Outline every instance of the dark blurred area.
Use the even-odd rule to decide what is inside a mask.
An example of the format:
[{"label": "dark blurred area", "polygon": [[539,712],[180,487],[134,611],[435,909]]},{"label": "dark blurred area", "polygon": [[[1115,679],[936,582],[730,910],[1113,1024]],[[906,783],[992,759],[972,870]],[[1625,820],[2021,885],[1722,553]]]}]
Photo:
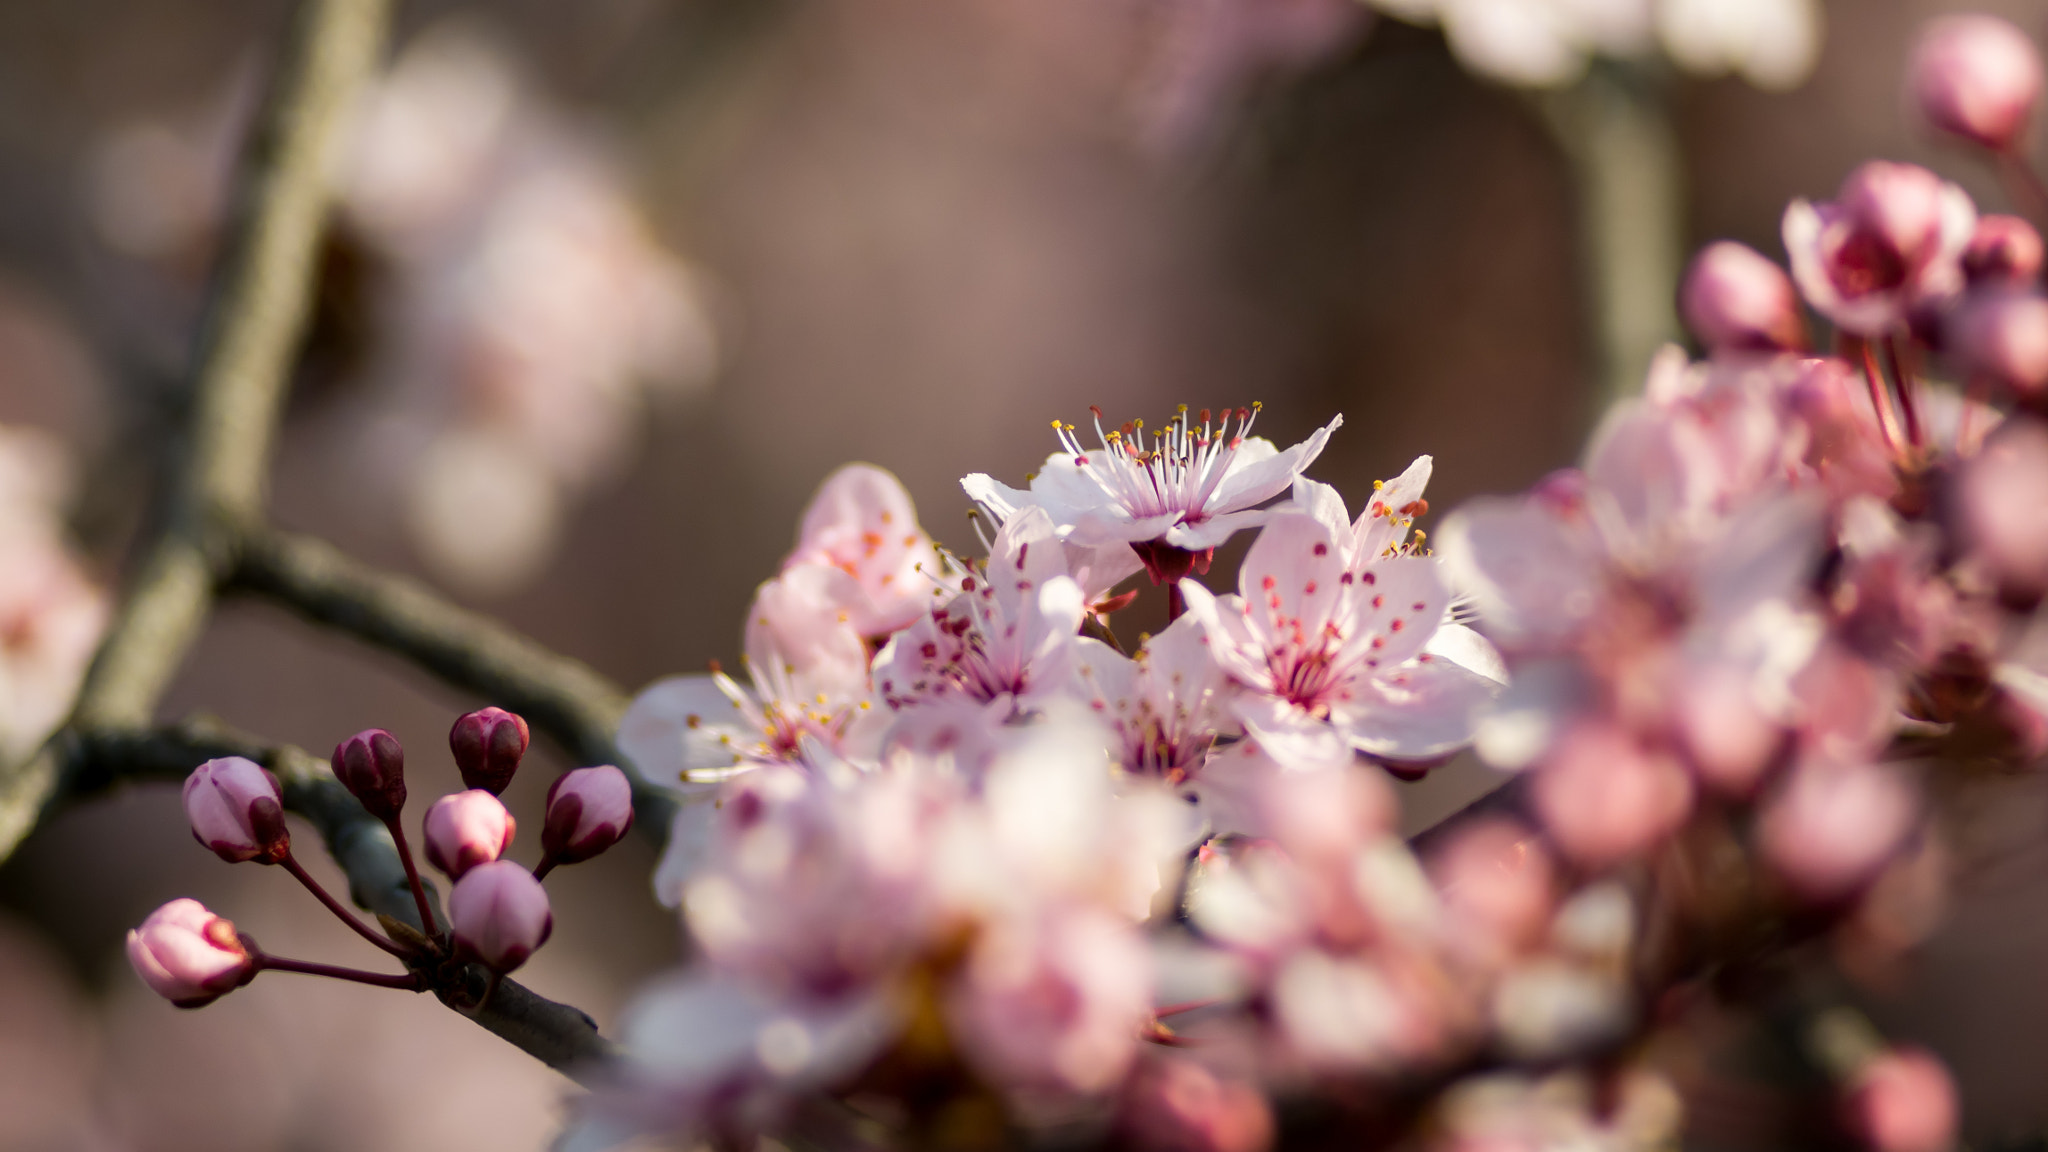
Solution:
[{"label": "dark blurred area", "polygon": [[[1054,448],[1047,421],[1263,401],[1258,430],[1285,446],[1341,411],[1347,421],[1311,472],[1353,500],[1422,452],[1436,456],[1431,506],[1521,487],[1573,459],[1594,416],[1573,177],[1532,98],[1469,76],[1433,30],[1359,18],[1289,65],[1200,80],[1162,78],[1171,4],[1123,0],[520,0],[402,4],[392,52],[401,60],[432,38],[472,71],[421,79],[418,99],[497,117],[467,189],[353,190],[329,258],[320,317],[273,476],[277,519],[439,585],[629,686],[738,655],[743,606],[790,545],[802,503],[830,469],[861,458],[898,473],[942,542],[974,549],[958,477],[976,470],[1016,483]],[[191,894],[282,953],[361,961],[363,949],[273,869],[229,868],[191,842],[173,788],[134,788],[46,826],[0,872],[0,1147],[29,1149],[542,1148],[569,1084],[438,1005],[386,992],[275,976],[202,1013],[177,1013],[139,986],[119,954],[122,934],[162,900]],[[0,6],[0,422],[53,433],[73,457],[70,521],[98,582],[113,587],[178,418],[223,175],[289,10],[277,0],[25,0]],[[1868,155],[1928,162],[2003,210],[1988,173],[1915,137],[1899,111],[1899,72],[1917,23],[1958,5],[1923,0],[1835,0],[1818,71],[1793,93],[1669,77],[1691,245],[1730,236],[1781,257],[1776,225],[1787,198],[1824,195]],[[2048,1129],[2048,1001],[2032,975],[2048,958],[2048,814],[2040,781],[2015,778],[1954,841],[1960,885],[1948,925],[1876,1013],[1942,1052],[1963,1086],[1970,1133],[1984,1146]],[[441,748],[464,699],[402,663],[259,606],[228,604],[188,663],[164,714],[202,712],[319,751],[364,726],[388,727],[411,749],[418,797],[459,787]],[[648,892],[656,846],[639,840],[553,880],[557,930],[527,982],[610,1023],[637,982],[676,959],[679,929]],[[1700,1147],[1766,1147],[1789,1128],[1741,1096],[1695,1102]],[[1488,786],[1482,768],[1460,762],[1411,790],[1410,823],[1426,825]],[[547,293],[578,279],[649,286],[565,320]],[[536,833],[551,750],[506,799]],[[1975,4],[2048,34],[2048,0]],[[529,244],[520,228],[534,214],[591,223]],[[1148,118],[1167,82],[1185,84],[1170,133]],[[461,157],[460,132],[396,154]],[[508,333],[489,327],[499,306],[541,318]],[[563,368],[521,374],[490,368],[496,354]],[[398,194],[433,201],[412,217],[392,217]],[[558,274],[550,244],[585,262]],[[1132,629],[1164,612],[1142,598]]]}]

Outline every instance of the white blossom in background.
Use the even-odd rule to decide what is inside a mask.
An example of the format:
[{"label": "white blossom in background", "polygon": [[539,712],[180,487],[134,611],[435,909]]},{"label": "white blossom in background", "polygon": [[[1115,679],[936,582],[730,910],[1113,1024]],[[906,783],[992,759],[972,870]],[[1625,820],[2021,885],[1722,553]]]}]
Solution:
[{"label": "white blossom in background", "polygon": [[592,133],[546,105],[502,49],[466,25],[434,28],[413,43],[365,105],[343,184],[343,210],[397,273],[387,318],[394,336],[374,370],[386,399],[367,431],[377,455],[399,457],[408,534],[437,575],[468,591],[489,593],[518,587],[546,561],[573,500],[630,459],[631,442],[648,401],[702,389],[717,363],[716,340],[700,286],[686,266],[659,246],[634,206],[623,174]]},{"label": "white blossom in background", "polygon": [[1415,23],[1441,25],[1452,51],[1467,68],[1492,79],[1518,87],[1557,88],[1578,80],[1594,56],[1637,58],[1660,50],[1687,72],[1704,76],[1734,74],[1763,89],[1796,87],[1811,71],[1821,47],[1821,11],[1815,0],[1370,0],[1384,14]]},{"label": "white blossom in background", "polygon": [[[636,206],[628,176],[599,133],[553,105],[522,72],[508,49],[476,25],[450,20],[415,37],[364,100],[336,179],[343,233],[366,247],[372,264],[375,343],[334,458],[351,471],[342,490],[367,520],[397,524],[435,576],[472,595],[510,592],[538,574],[580,498],[629,464],[647,407],[703,390],[718,365],[718,341],[702,277],[658,242]],[[253,85],[239,72],[205,114],[137,121],[103,139],[86,176],[95,229],[108,248],[196,291],[222,212]],[[141,293],[160,298],[165,284],[152,284]]]}]

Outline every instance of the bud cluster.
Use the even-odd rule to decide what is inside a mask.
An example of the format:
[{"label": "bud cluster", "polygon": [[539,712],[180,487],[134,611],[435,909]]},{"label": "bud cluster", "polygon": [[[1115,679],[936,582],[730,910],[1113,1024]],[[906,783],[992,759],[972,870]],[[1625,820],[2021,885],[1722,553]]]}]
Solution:
[{"label": "bud cluster", "polygon": [[501,709],[488,708],[459,717],[450,734],[450,750],[469,790],[442,797],[429,807],[420,827],[427,861],[451,880],[446,919],[436,914],[428,887],[420,880],[400,819],[407,799],[404,749],[392,733],[369,729],[337,743],[330,762],[334,776],[388,831],[406,870],[419,915],[415,932],[397,935],[372,928],[328,893],[292,856],[282,787],[274,774],[248,759],[232,756],[206,761],[184,783],[184,806],[195,839],[226,861],[280,864],[356,933],[406,964],[406,976],[390,976],[269,956],[229,923],[190,899],[173,900],[127,937],[130,961],[148,985],[180,1007],[200,1007],[268,969],[296,971],[412,990],[461,987],[460,965],[479,963],[495,977],[520,967],[552,933],[552,911],[540,878],[557,865],[592,859],[622,838],[632,825],[632,788],[623,771],[609,766],[574,770],[555,781],[548,792],[542,859],[532,871],[503,857],[515,838],[515,821],[497,796],[511,783],[530,742],[525,720]]}]

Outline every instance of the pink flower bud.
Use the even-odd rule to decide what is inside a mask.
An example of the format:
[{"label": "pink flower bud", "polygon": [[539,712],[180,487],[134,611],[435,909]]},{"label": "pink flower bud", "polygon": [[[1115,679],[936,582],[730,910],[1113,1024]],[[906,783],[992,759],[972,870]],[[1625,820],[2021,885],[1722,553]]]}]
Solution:
[{"label": "pink flower bud", "polygon": [[1928,122],[1936,129],[1999,151],[2010,151],[2019,140],[2043,83],[2042,62],[2033,42],[2020,29],[2004,19],[1979,13],[1934,19],[1923,28],[1909,64],[1908,81],[1910,96]]},{"label": "pink flower bud", "polygon": [[225,757],[204,762],[187,777],[183,790],[183,803],[195,840],[230,863],[255,859],[269,864],[282,860],[289,851],[289,836],[284,820],[280,784],[269,771],[242,757]]},{"label": "pink flower bud", "polygon": [[463,715],[454,723],[449,738],[451,751],[466,787],[499,794],[508,786],[530,742],[529,727],[522,717],[494,706]]},{"label": "pink flower bud", "polygon": [[1753,249],[1731,241],[1719,241],[1701,250],[1687,271],[1680,290],[1679,305],[1687,326],[1711,352],[1803,350],[1807,347],[1806,326],[1791,279],[1780,267]]},{"label": "pink flower bud", "polygon": [[198,1008],[252,979],[257,969],[253,958],[241,942],[231,922],[210,912],[196,900],[181,897],[162,906],[126,937],[126,949],[133,968],[151,989],[181,1008]]},{"label": "pink flower bud", "polygon": [[2044,260],[2043,240],[2039,233],[2029,222],[2017,216],[1994,214],[1981,217],[1961,258],[1966,278],[1972,284],[2031,284],[2038,279]]},{"label": "pink flower bud", "polygon": [[425,851],[430,863],[452,879],[459,879],[475,866],[498,860],[512,841],[515,833],[515,822],[502,803],[487,790],[474,789],[439,798],[429,809],[424,820]]},{"label": "pink flower bud", "polygon": [[552,929],[552,916],[545,890],[529,871],[513,862],[500,860],[475,866],[453,885],[449,898],[449,918],[458,952],[499,972],[508,972],[522,965],[548,938]]},{"label": "pink flower bud", "polygon": [[1272,1145],[1276,1131],[1271,1109],[1262,1093],[1242,1081],[1222,1078],[1192,1059],[1161,1058],[1142,1065],[1126,1090],[1121,1125],[1135,1147],[1170,1152],[1262,1152]]},{"label": "pink flower bud", "polygon": [[2034,293],[2004,290],[1975,291],[1949,318],[1946,340],[1947,350],[1971,373],[1994,381],[2021,396],[2033,396],[2048,386],[2048,300]]},{"label": "pink flower bud", "polygon": [[1694,798],[1691,777],[1667,757],[1645,750],[1630,735],[1607,723],[1580,723],[1568,731],[1548,753],[1531,787],[1535,809],[1564,855],[1590,868],[1605,867],[1643,851],[1677,829],[1691,812]]},{"label": "pink flower bud", "polygon": [[2002,424],[1962,470],[1958,490],[1960,528],[1966,543],[1999,583],[2010,592],[2029,595],[2048,591],[2048,427],[2030,419],[2015,417]]},{"label": "pink flower bud", "polygon": [[1916,815],[1913,793],[1892,770],[1874,766],[1808,763],[1796,768],[1786,786],[1768,802],[1758,822],[1757,838],[1764,858],[1803,898],[1826,903],[1849,896],[1873,879],[1913,829]]},{"label": "pink flower bud", "polygon": [[559,863],[576,863],[602,853],[625,835],[633,821],[631,786],[623,771],[611,765],[573,770],[557,778],[549,789],[541,843],[547,855]]},{"label": "pink flower bud", "polygon": [[396,818],[407,798],[403,775],[404,757],[402,746],[388,731],[369,728],[336,745],[331,761],[334,774],[374,817],[388,821]]},{"label": "pink flower bud", "polygon": [[1943,1064],[1931,1054],[1917,1049],[1895,1049],[1874,1058],[1859,1072],[1846,1100],[1850,1125],[1875,1152],[1948,1152],[1957,1142],[1958,1104],[1954,1082]]}]

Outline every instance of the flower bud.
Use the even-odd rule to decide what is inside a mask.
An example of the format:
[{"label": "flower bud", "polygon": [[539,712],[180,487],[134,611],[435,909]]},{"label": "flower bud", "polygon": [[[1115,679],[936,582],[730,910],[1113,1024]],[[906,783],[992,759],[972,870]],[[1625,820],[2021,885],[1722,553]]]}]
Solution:
[{"label": "flower bud", "polygon": [[502,973],[516,969],[549,938],[552,928],[551,909],[544,889],[528,870],[513,862],[500,860],[475,866],[453,885],[449,898],[449,917],[458,953]]},{"label": "flower bud", "polygon": [[633,824],[631,785],[623,771],[611,765],[573,770],[557,778],[549,789],[542,838],[543,851],[558,863],[575,863],[598,855],[622,838]]},{"label": "flower bud", "polygon": [[1846,1100],[1850,1125],[1874,1152],[1948,1152],[1957,1142],[1958,1103],[1955,1086],[1946,1068],[1931,1054],[1915,1049],[1895,1049],[1871,1059],[1857,1075]]},{"label": "flower bud", "polygon": [[2016,417],[2005,422],[1963,467],[1957,494],[1961,532],[1967,545],[2002,588],[2016,595],[2037,595],[2048,590],[2048,428],[2031,419]]},{"label": "flower bud", "polygon": [[403,776],[404,758],[402,746],[388,731],[369,728],[336,745],[331,761],[334,774],[374,817],[388,821],[396,818],[406,801],[406,789]]},{"label": "flower bud", "polygon": [[472,789],[456,794],[443,796],[430,807],[424,820],[425,851],[429,862],[452,879],[459,879],[475,866],[498,860],[512,841],[515,833],[515,822],[502,803],[487,790]]},{"label": "flower bud", "polygon": [[181,897],[161,906],[126,937],[126,951],[134,969],[151,989],[181,1008],[198,1008],[252,979],[257,969],[253,958],[242,943],[231,922],[210,912],[196,900]]},{"label": "flower bud", "polygon": [[2026,220],[2012,215],[1991,214],[1981,217],[1961,258],[1966,279],[1971,285],[1990,284],[2030,284],[2038,279],[2044,260],[2043,240],[2038,231]]},{"label": "flower bud", "polygon": [[508,786],[530,742],[529,727],[522,717],[494,706],[460,716],[450,731],[449,741],[454,760],[467,787],[498,795]]},{"label": "flower bud", "polygon": [[1711,352],[1802,350],[1807,347],[1806,326],[1792,281],[1785,271],[1752,248],[1730,241],[1719,241],[1701,250],[1689,266],[1680,290],[1679,305],[1687,326]]},{"label": "flower bud", "polygon": [[289,852],[289,836],[284,820],[279,782],[269,771],[243,757],[225,757],[204,762],[188,776],[183,788],[183,803],[195,840],[230,863],[254,859],[266,863],[277,863]]},{"label": "flower bud", "polygon": [[1910,97],[1933,128],[1999,151],[2011,151],[2020,137],[2043,84],[2041,56],[2025,33],[2006,20],[1980,13],[1934,19],[1923,28],[1909,64],[1908,79]]},{"label": "flower bud", "polygon": [[1757,839],[1763,856],[1800,896],[1822,904],[1853,895],[1875,877],[1912,831],[1916,816],[1915,797],[1893,771],[1876,766],[1816,764],[1799,765],[1782,791],[1770,800],[1758,821]]},{"label": "flower bud", "polygon": [[1989,290],[1972,294],[1948,319],[1945,343],[1948,352],[1971,373],[1992,380],[2020,396],[2034,396],[2048,386],[2048,299],[2034,293],[2005,290]]}]

